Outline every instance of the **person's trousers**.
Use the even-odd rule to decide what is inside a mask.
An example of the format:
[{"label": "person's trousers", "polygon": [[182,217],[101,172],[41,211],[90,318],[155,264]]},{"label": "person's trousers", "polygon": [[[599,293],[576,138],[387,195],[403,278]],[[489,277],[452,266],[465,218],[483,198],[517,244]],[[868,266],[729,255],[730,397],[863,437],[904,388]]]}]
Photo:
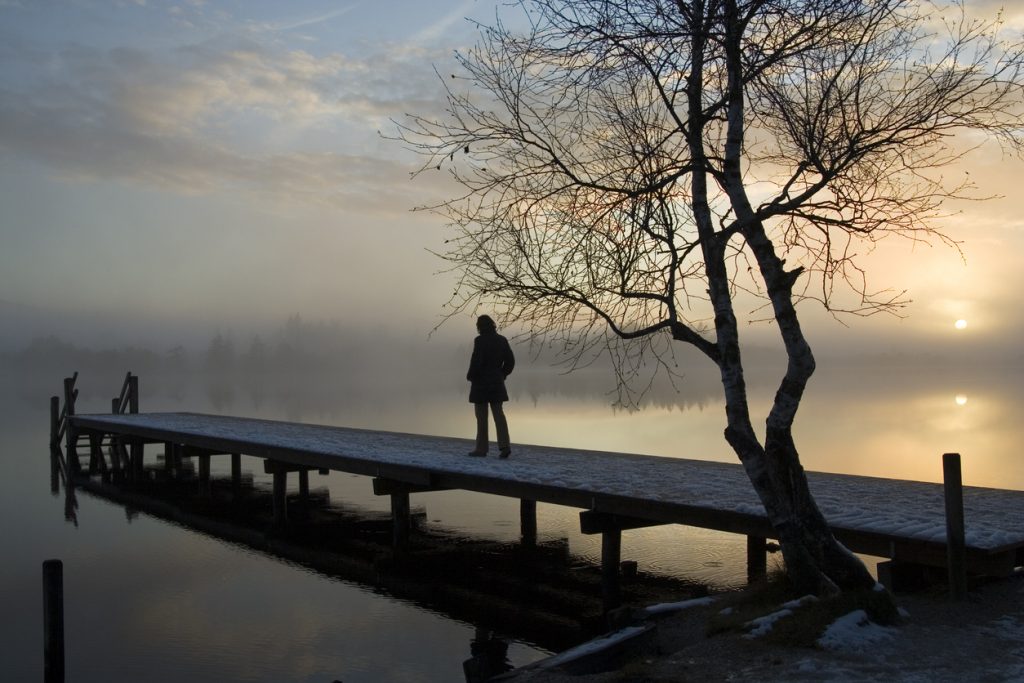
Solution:
[{"label": "person's trousers", "polygon": [[499,401],[489,403],[483,402],[474,403],[477,425],[476,452],[487,453],[489,440],[488,433],[488,406],[493,417],[496,430],[499,449],[510,448],[510,443],[507,422],[503,409],[503,403]]}]

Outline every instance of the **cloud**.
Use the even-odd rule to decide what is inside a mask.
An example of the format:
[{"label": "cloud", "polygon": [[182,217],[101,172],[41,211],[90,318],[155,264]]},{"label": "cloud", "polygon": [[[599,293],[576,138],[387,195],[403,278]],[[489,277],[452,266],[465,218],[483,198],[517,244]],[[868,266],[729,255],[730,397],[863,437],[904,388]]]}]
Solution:
[{"label": "cloud", "polygon": [[71,45],[43,57],[30,45],[8,46],[0,56],[0,153],[43,163],[65,178],[122,180],[184,193],[200,193],[238,186],[272,198],[385,211],[409,208],[408,187],[396,188],[407,175],[411,161],[397,145],[382,143],[375,132],[404,111],[436,110],[434,79],[428,53],[407,50],[355,58],[334,53],[319,57],[302,51],[277,49],[249,39],[221,38],[164,52],[120,47],[105,49]]},{"label": "cloud", "polygon": [[348,5],[319,15],[275,23],[266,25],[264,29],[275,31],[287,31],[319,24],[327,22],[345,15],[351,12],[358,5]]},{"label": "cloud", "polygon": [[418,45],[435,43],[451,29],[453,25],[465,20],[476,4],[476,0],[465,0],[460,6],[419,31],[412,37],[411,42]]}]

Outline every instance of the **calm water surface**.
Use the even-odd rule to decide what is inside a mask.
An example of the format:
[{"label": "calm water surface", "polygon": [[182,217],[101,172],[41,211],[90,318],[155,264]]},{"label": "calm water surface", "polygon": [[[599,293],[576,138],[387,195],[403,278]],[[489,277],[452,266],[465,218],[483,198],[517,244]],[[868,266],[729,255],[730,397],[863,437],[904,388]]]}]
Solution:
[{"label": "calm water surface", "polygon": [[[41,680],[41,561],[53,557],[64,560],[68,681],[228,681],[460,681],[475,627],[419,606],[140,514],[128,515],[124,508],[80,493],[77,525],[64,521],[62,497],[49,494],[47,399],[59,388],[62,370],[49,377],[26,377],[7,369],[0,399],[0,449],[6,468],[0,486],[5,562],[0,563],[0,601],[4,606],[0,644],[0,662],[6,681]],[[966,484],[1024,489],[1024,462],[1018,451],[1024,432],[1018,417],[1024,407],[1024,379],[1020,370],[822,366],[800,413],[797,438],[807,469],[939,482],[942,452],[961,452]],[[584,379],[551,383],[522,374],[508,408],[514,441],[733,462],[722,438],[723,412],[713,384],[697,382],[676,394],[653,396],[639,412],[611,410],[609,400]],[[202,411],[427,434],[470,435],[472,415],[459,383],[428,394],[393,387],[285,386],[142,377],[142,409]],[[623,558],[637,560],[642,570],[682,576],[719,586],[740,585],[745,575],[743,538],[681,527],[656,527],[623,534]],[[515,541],[518,537],[518,501],[449,491],[413,496],[432,524],[481,538]],[[577,534],[578,510],[540,505],[537,520],[542,540],[567,539],[572,553],[598,561],[601,539]],[[331,499],[378,511],[388,510],[388,499],[373,496],[369,479],[336,473],[311,477],[312,487],[329,489]],[[119,378],[81,376],[80,412],[103,412],[119,385]],[[517,666],[544,656],[542,648],[520,640],[511,644],[508,659]],[[755,410],[765,410],[771,384],[751,389]],[[214,459],[214,475],[225,472],[226,459]],[[242,466],[265,479],[253,459]]]}]

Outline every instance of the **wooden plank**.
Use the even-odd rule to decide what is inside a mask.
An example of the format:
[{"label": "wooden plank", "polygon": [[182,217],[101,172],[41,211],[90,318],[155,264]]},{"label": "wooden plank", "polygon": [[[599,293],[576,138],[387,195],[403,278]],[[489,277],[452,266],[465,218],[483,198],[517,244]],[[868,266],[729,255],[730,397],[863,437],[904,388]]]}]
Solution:
[{"label": "wooden plank", "polygon": [[307,473],[311,470],[316,470],[320,468],[303,465],[298,465],[284,461],[268,459],[264,461],[264,473],[271,474],[278,472],[291,473],[295,472]]},{"label": "wooden plank", "polygon": [[378,477],[375,477],[372,481],[374,495],[381,496],[392,495],[396,493],[403,493],[407,494],[440,491],[449,489],[443,489],[428,485],[424,485],[411,483]]},{"label": "wooden plank", "polygon": [[592,510],[585,510],[580,512],[580,522],[581,534],[591,535],[614,530],[620,531],[668,524],[661,521],[628,516],[618,515]]}]

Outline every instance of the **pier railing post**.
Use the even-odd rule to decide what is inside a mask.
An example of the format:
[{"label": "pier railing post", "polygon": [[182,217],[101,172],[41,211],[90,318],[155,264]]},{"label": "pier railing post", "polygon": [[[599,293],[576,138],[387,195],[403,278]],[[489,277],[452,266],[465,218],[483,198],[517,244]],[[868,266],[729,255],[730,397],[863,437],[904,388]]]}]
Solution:
[{"label": "pier railing post", "polygon": [[134,375],[130,375],[129,380],[129,412],[136,415],[139,411],[139,395],[138,376]]},{"label": "pier railing post", "polygon": [[961,456],[957,453],[945,453],[943,457],[943,479],[946,519],[947,564],[951,597],[956,600],[965,599],[967,592],[965,534],[961,464]]},{"label": "pier railing post", "polygon": [[63,683],[65,663],[64,639],[63,590],[63,566],[61,561],[57,559],[45,560],[42,565],[43,581],[44,668],[44,683]]}]

